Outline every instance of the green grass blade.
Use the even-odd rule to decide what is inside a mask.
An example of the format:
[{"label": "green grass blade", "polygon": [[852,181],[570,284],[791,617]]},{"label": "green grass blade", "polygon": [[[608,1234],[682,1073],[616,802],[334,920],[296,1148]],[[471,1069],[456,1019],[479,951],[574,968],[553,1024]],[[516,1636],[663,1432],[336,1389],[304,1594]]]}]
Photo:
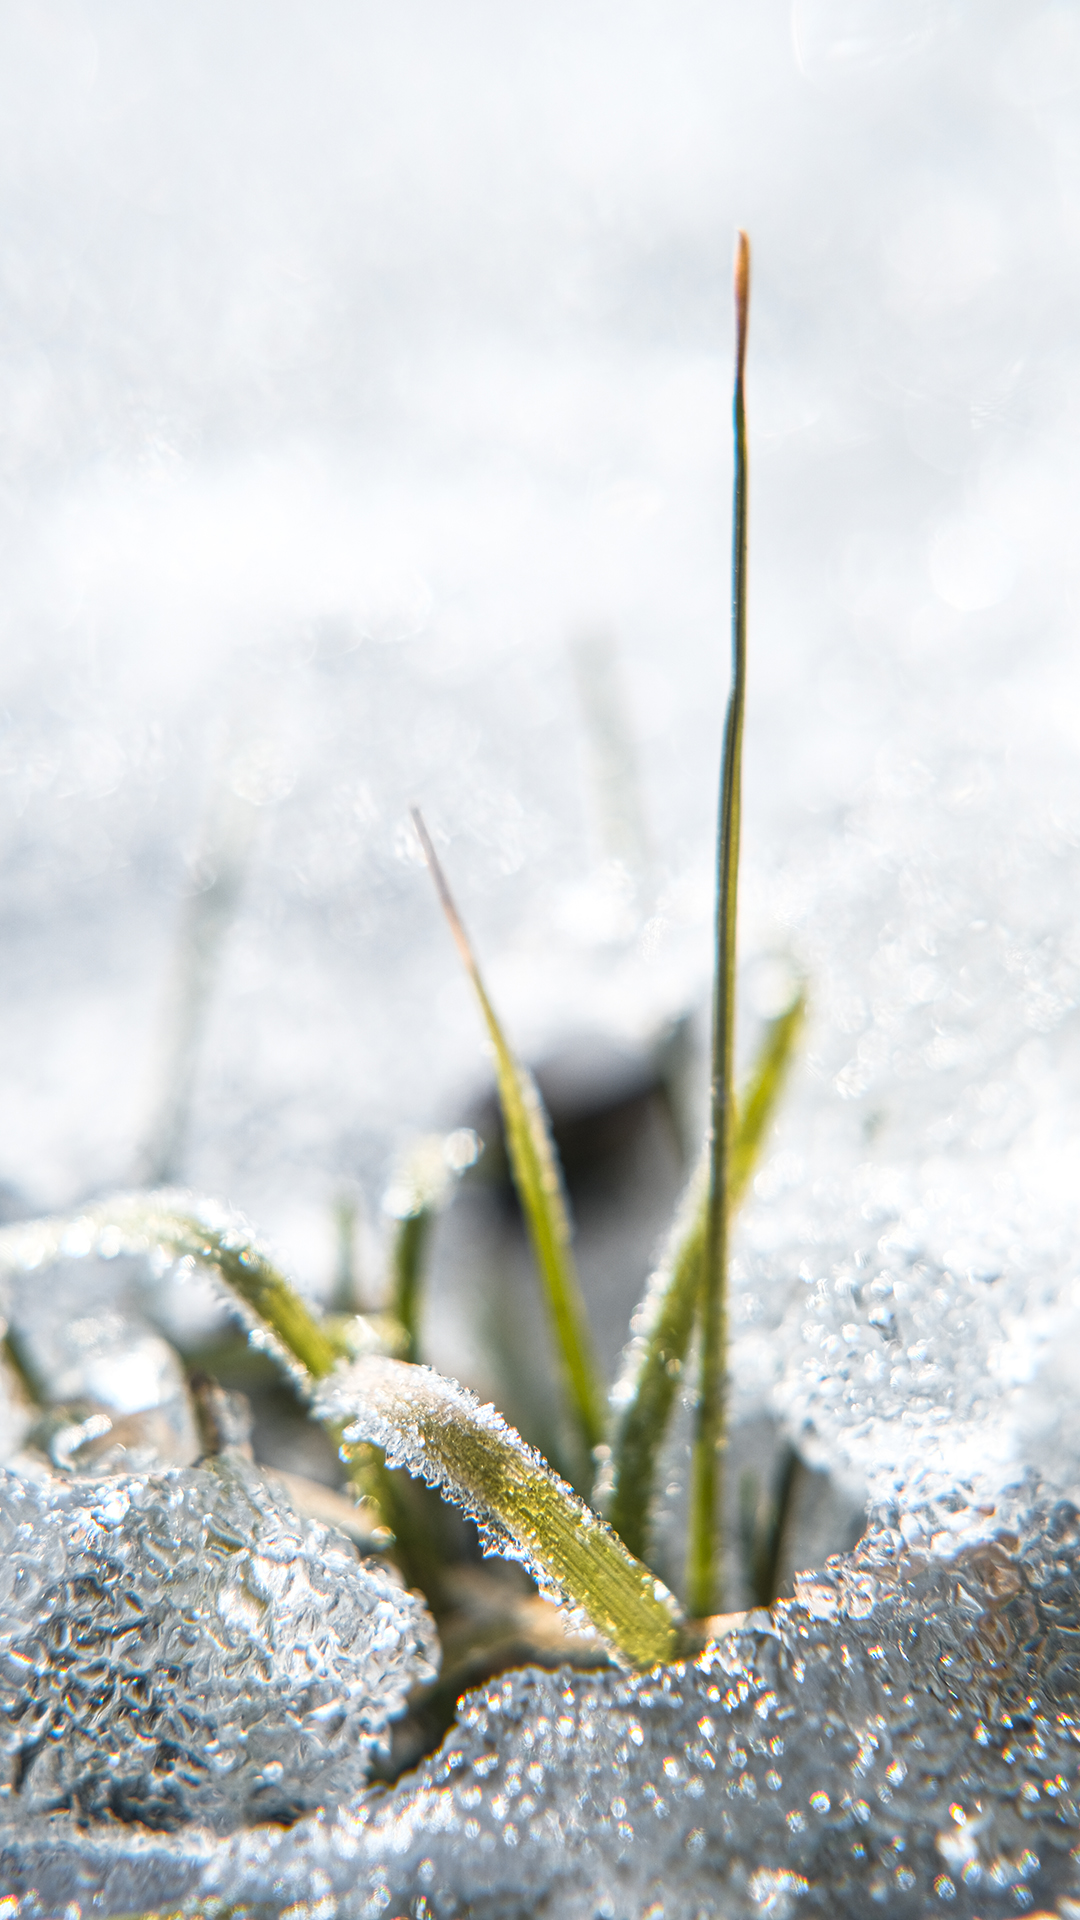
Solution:
[{"label": "green grass blade", "polygon": [[740,1526],[743,1561],[754,1606],[770,1607],[778,1596],[781,1555],[793,1507],[801,1469],[800,1456],[795,1448],[788,1443],[781,1452],[772,1490],[762,1494],[754,1473],[745,1474],[740,1488]]},{"label": "green grass blade", "polygon": [[383,1446],[388,1462],[439,1488],[478,1522],[488,1547],[523,1563],[547,1593],[585,1611],[596,1629],[629,1664],[644,1669],[676,1657],[683,1643],[672,1600],[646,1567],[490,1406],[482,1406],[473,1394],[429,1369],[374,1356],[338,1373],[316,1391],[315,1409],[326,1422],[341,1428],[343,1458],[354,1446]]},{"label": "green grass blade", "polygon": [[419,1330],[422,1289],[432,1230],[437,1215],[447,1203],[454,1182],[477,1158],[482,1145],[470,1129],[461,1129],[447,1136],[429,1135],[414,1144],[398,1168],[383,1205],[395,1222],[390,1245],[390,1311],[405,1330],[406,1344],[402,1357],[415,1363],[420,1357]]},{"label": "green grass blade", "polygon": [[724,730],[719,817],[709,1190],[701,1285],[701,1366],[691,1470],[687,1587],[691,1612],[700,1618],[721,1611],[720,1572],[722,1549],[722,1461],[726,1416],[727,1274],[733,1122],[734,985],[741,802],[741,766],[745,708],[747,555],[747,458],[744,383],[749,291],[749,244],[742,232],[737,243],[735,275],[736,342],[732,580],[732,676]]},{"label": "green grass blade", "polygon": [[[636,1318],[636,1336],[613,1400],[620,1412],[613,1454],[612,1492],[607,1511],[609,1520],[633,1552],[646,1558],[649,1520],[658,1458],[691,1341],[701,1287],[702,1260],[707,1229],[709,1157],[704,1158],[688,1188],[666,1252]],[[730,1167],[729,1206],[732,1214],[744,1195],[785,1083],[805,1009],[805,996],[801,991],[789,1007],[767,1027],[749,1081],[738,1104]]]},{"label": "green grass blade", "polygon": [[406,1215],[397,1222],[391,1249],[391,1279],[393,1310],[405,1330],[405,1350],[402,1357],[411,1362],[419,1360],[419,1312],[423,1277],[434,1218],[434,1208],[424,1207]]},{"label": "green grass blade", "polygon": [[[343,1357],[353,1357],[353,1343],[316,1319],[242,1221],[211,1203],[196,1200],[188,1193],[166,1191],[156,1194],[120,1195],[78,1216],[37,1221],[0,1230],[0,1263],[25,1269],[42,1266],[63,1254],[143,1254],[162,1251],[173,1261],[187,1261],[215,1278],[254,1342],[270,1352],[306,1399],[310,1399],[316,1381],[328,1375]],[[402,1534],[403,1512],[380,1460],[370,1454],[357,1462],[356,1493],[379,1507],[383,1522],[398,1539],[403,1556],[410,1564],[421,1556],[421,1546]]]},{"label": "green grass blade", "polygon": [[303,1391],[334,1367],[343,1351],[281,1274],[244,1221],[224,1208],[194,1198],[190,1193],[166,1191],[158,1193],[120,1195],[77,1216],[36,1221],[0,1230],[0,1262],[29,1269],[66,1254],[143,1254],[161,1250],[173,1261],[189,1261],[223,1285],[225,1296],[258,1343],[269,1350]]},{"label": "green grass blade", "polygon": [[567,1402],[584,1453],[590,1457],[603,1438],[605,1421],[604,1397],[594,1356],[593,1343],[571,1249],[570,1228],[556,1154],[539,1093],[530,1074],[514,1057],[488,996],[471,947],[422,817],[413,809],[413,820],[460,956],[473,985],[493,1049],[510,1165],[541,1279],[560,1363]]},{"label": "green grass blade", "polygon": [[650,1514],[659,1450],[668,1424],[690,1344],[699,1299],[707,1204],[707,1164],[702,1162],[689,1185],[674,1226],[668,1248],[635,1317],[635,1336],[628,1359],[630,1363],[614,1393],[618,1421],[613,1448],[613,1485],[607,1507],[608,1519],[630,1550],[644,1559],[648,1550]]},{"label": "green grass blade", "polygon": [[749,1080],[738,1101],[730,1157],[728,1192],[729,1213],[733,1214],[742,1201],[756,1165],[767,1130],[775,1114],[794,1054],[806,1012],[806,991],[801,987],[790,1005],[776,1018],[768,1023]]}]

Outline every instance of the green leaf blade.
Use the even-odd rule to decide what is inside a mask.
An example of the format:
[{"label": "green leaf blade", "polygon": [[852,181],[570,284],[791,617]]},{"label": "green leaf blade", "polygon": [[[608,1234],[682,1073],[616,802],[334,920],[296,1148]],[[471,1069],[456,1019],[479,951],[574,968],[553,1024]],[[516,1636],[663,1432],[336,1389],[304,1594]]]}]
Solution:
[{"label": "green leaf blade", "polygon": [[[708,1214],[708,1159],[706,1155],[686,1191],[668,1247],[638,1314],[643,1328],[629,1355],[629,1365],[612,1399],[622,1403],[613,1452],[612,1494],[607,1509],[609,1520],[633,1552],[647,1559],[649,1521],[659,1456],[691,1342],[698,1307]],[[729,1185],[729,1207],[732,1214],[744,1197],[786,1083],[805,1010],[805,993],[801,990],[786,1010],[768,1024],[736,1113]]]},{"label": "green leaf blade", "polygon": [[710,1175],[700,1294],[701,1362],[691,1473],[687,1584],[691,1612],[701,1618],[721,1611],[720,1570],[722,1555],[722,1456],[726,1435],[727,1275],[734,1096],[735,955],[741,814],[741,774],[746,682],[747,526],[747,453],[744,382],[749,290],[749,246],[745,234],[739,233],[735,267],[736,367],[733,410],[734,472],[732,571],[732,671],[722,751],[717,864],[716,951],[714,984]]},{"label": "green leaf blade", "polygon": [[0,1232],[0,1259],[22,1267],[42,1265],[64,1253],[146,1253],[159,1249],[176,1261],[188,1261],[220,1282],[233,1309],[305,1391],[313,1380],[332,1371],[342,1351],[278,1269],[247,1224],[224,1209],[187,1193],[166,1190],[156,1193],[119,1195],[76,1216],[48,1219],[10,1227]]},{"label": "green leaf blade", "polygon": [[629,1355],[631,1372],[620,1384],[629,1396],[618,1418],[613,1453],[613,1487],[607,1509],[609,1521],[633,1553],[647,1559],[652,1501],[659,1453],[667,1429],[691,1341],[698,1304],[706,1219],[705,1165],[700,1167],[692,1180],[675,1224],[667,1252],[654,1276],[638,1317],[645,1324]]},{"label": "green leaf blade", "polygon": [[475,1395],[428,1369],[374,1355],[338,1372],[316,1390],[316,1413],[342,1430],[344,1458],[352,1448],[374,1444],[384,1447],[388,1461],[437,1487],[478,1521],[491,1549],[522,1561],[546,1591],[583,1610],[606,1641],[631,1665],[646,1668],[677,1657],[683,1643],[673,1603],[647,1568],[491,1407],[482,1406]]},{"label": "green leaf blade", "polygon": [[460,955],[471,980],[492,1047],[511,1170],[541,1280],[561,1368],[567,1401],[587,1464],[605,1432],[605,1406],[588,1319],[572,1252],[570,1225],[557,1158],[544,1108],[534,1079],[514,1056],[488,995],[473,952],[422,817],[414,809],[413,820]]}]

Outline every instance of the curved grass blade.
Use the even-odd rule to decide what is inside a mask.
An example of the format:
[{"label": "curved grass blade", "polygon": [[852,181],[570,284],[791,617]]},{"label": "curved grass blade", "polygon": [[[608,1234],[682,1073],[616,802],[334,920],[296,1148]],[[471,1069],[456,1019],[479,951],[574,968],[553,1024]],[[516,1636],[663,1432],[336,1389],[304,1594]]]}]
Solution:
[{"label": "curved grass blade", "polygon": [[415,808],[411,815],[459,954],[472,982],[492,1046],[511,1168],[540,1275],[557,1347],[568,1405],[585,1455],[590,1457],[604,1436],[604,1401],[588,1321],[573,1258],[569,1223],[557,1158],[538,1090],[532,1077],[513,1055],[490,1001],[473,952],[422,817]]},{"label": "curved grass blade", "polygon": [[[271,1353],[305,1399],[310,1399],[315,1382],[356,1352],[352,1337],[316,1320],[241,1218],[185,1192],[165,1190],[160,1193],[120,1195],[75,1217],[59,1217],[0,1229],[0,1263],[31,1270],[63,1255],[165,1253],[171,1261],[188,1261],[220,1283],[228,1305],[242,1321],[252,1342]],[[358,1497],[370,1503],[395,1539],[408,1573],[427,1563],[423,1542],[413,1539],[406,1511],[376,1449],[357,1457],[353,1479]]]},{"label": "curved grass blade", "polygon": [[165,1190],[156,1193],[121,1194],[78,1215],[19,1224],[0,1230],[0,1261],[29,1270],[62,1256],[165,1253],[171,1261],[189,1261],[222,1284],[227,1301],[247,1327],[256,1344],[269,1350],[305,1394],[313,1379],[329,1372],[347,1348],[322,1327],[274,1264],[242,1218],[182,1191]]},{"label": "curved grass blade", "polygon": [[[666,1251],[636,1317],[635,1334],[620,1381],[612,1397],[620,1414],[613,1454],[612,1492],[607,1509],[609,1520],[632,1551],[645,1558],[657,1461],[692,1337],[701,1286],[702,1262],[707,1227],[709,1158],[707,1153],[688,1187]],[[790,1006],[768,1026],[748,1084],[739,1103],[731,1154],[729,1208],[733,1213],[745,1193],[786,1078],[805,1010],[805,993],[800,992]]]},{"label": "curved grass blade", "polygon": [[747,563],[747,456],[744,381],[749,295],[750,259],[748,237],[740,231],[737,242],[734,284],[736,316],[736,366],[733,410],[734,464],[732,577],[732,675],[724,729],[719,819],[708,1206],[701,1275],[701,1365],[691,1470],[687,1587],[691,1612],[699,1618],[719,1612],[722,1535],[722,1462],[726,1415],[727,1276],[733,1124],[733,1082],[736,920],[741,813],[741,766],[745,707]]},{"label": "curved grass blade", "polygon": [[550,1597],[559,1597],[585,1612],[598,1632],[630,1665],[645,1668],[676,1658],[683,1643],[672,1600],[648,1569],[628,1552],[622,1542],[491,1406],[482,1406],[476,1396],[428,1368],[372,1356],[338,1372],[317,1388],[314,1405],[319,1416],[341,1431],[343,1459],[356,1447],[374,1444],[384,1448],[389,1465],[403,1467],[455,1501],[479,1524],[488,1549],[521,1561]]}]

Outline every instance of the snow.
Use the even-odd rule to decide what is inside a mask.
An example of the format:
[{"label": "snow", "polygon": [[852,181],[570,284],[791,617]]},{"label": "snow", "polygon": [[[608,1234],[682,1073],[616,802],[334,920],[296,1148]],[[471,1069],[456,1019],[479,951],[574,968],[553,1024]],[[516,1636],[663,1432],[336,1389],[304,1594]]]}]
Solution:
[{"label": "snow", "polygon": [[[665,1678],[510,1676],[467,1708],[443,1751],[383,1799],[338,1783],[326,1814],[224,1841],[192,1826],[165,1843],[107,1829],[5,1840],[5,1876],[29,1916],[111,1874],[105,1912],[194,1897],[340,1899],[340,1913],[536,1912],[539,1885],[560,1916],[926,1912],[1007,1916],[1080,1899],[1074,1876],[1074,1516],[1080,1484],[1076,1163],[1080,1083],[1076,268],[1080,27],[1057,0],[878,4],[496,6],[190,5],[177,14],[49,0],[0,19],[0,554],[0,857],[5,901],[0,1160],[5,1215],[65,1209],[138,1178],[156,1141],[179,1142],[168,1176],[245,1209],[315,1294],[331,1288],[333,1208],[344,1190],[376,1207],[409,1136],[464,1122],[481,1036],[406,819],[421,803],[514,1043],[531,1056],[569,1030],[639,1040],[702,999],[710,962],[711,838],[726,654],[730,235],[745,225],[755,248],[750,367],[752,596],[741,941],[745,1053],[783,975],[808,980],[807,1048],[736,1236],[732,1322],[735,1413],[767,1405],[832,1472],[858,1476],[877,1504],[879,1533],[778,1615]],[[627,716],[629,743],[596,738],[590,659]],[[83,1496],[5,1480],[7,1503],[56,1503],[58,1552]],[[162,1083],[191,1010],[206,1012],[186,1089]],[[139,1477],[150,1513],[161,1486],[204,1487],[206,1469]],[[42,1326],[43,1363],[62,1371],[71,1329]],[[757,1748],[787,1709],[782,1757]]]},{"label": "snow", "polygon": [[4,1474],[0,1486],[4,1573],[0,1633],[4,1727],[0,1815],[4,1845],[46,1846],[51,1829],[99,1823],[123,1834],[124,1824],[168,1832],[192,1824],[224,1831],[246,1820],[285,1818],[363,1785],[369,1758],[412,1686],[434,1676],[434,1633],[423,1606],[375,1562],[360,1563],[345,1538],[297,1516],[242,1456],[224,1453],[213,1466],[150,1475],[43,1481]]}]

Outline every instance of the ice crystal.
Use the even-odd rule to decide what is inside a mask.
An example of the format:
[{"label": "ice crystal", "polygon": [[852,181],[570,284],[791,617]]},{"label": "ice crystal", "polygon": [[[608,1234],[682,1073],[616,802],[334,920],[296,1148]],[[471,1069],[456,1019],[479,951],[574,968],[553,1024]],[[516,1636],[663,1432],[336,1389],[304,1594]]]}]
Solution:
[{"label": "ice crystal", "polygon": [[362,1786],[370,1753],[415,1682],[433,1675],[433,1631],[419,1599],[401,1591],[378,1564],[359,1561],[345,1537],[297,1516],[244,1457],[228,1452],[204,1469],[47,1482],[0,1475],[0,1824],[42,1844],[41,1822],[59,1814],[82,1823],[115,1820],[168,1831],[193,1821],[224,1831],[247,1819],[282,1819]]},{"label": "ice crystal", "polygon": [[194,1464],[200,1450],[196,1423],[179,1356],[142,1313],[145,1261],[119,1258],[104,1259],[92,1254],[63,1254],[41,1269],[10,1271],[10,1331],[22,1361],[46,1403],[62,1411],[32,1436],[55,1466],[88,1468],[88,1450],[96,1448],[95,1471],[121,1466],[139,1472],[162,1466]]},{"label": "ice crystal", "polygon": [[[714,1916],[922,1914],[943,1901],[954,1914],[1012,1915],[1080,1890],[1074,1848],[1080,1768],[1080,1619],[1077,1583],[1080,1519],[1071,1504],[1018,1501],[989,1516],[954,1499],[942,1513],[926,1505],[916,1546],[884,1526],[854,1555],[801,1582],[796,1599],[708,1649],[699,1660],[630,1679],[604,1674],[511,1674],[468,1700],[445,1747],[386,1802],[368,1802],[320,1828],[239,1839],[204,1882],[230,1900],[252,1899],[272,1876],[281,1900],[308,1887],[317,1856],[348,1920],[392,1912],[626,1920]],[[927,1547],[952,1527],[961,1544],[940,1556]]]},{"label": "ice crystal", "polygon": [[901,1918],[935,1911],[998,1920],[1080,1899],[1075,1849],[1080,1767],[1080,1514],[1026,1486],[988,1510],[957,1495],[886,1514],[857,1552],[800,1581],[795,1598],[710,1646],[698,1659],[642,1675],[512,1672],[465,1699],[443,1748],[389,1795],[370,1793],[286,1829],[263,1827],[220,1841],[183,1833],[164,1867],[146,1836],[110,1843],[60,1832],[47,1862],[33,1833],[7,1843],[5,1871],[19,1915],[48,1912],[89,1884],[109,1889],[94,1911],[117,1913],[164,1897],[285,1909],[317,1897],[336,1920],[372,1920],[386,1912],[433,1920],[482,1913],[486,1920],[641,1920],[797,1920],[804,1915]]}]

